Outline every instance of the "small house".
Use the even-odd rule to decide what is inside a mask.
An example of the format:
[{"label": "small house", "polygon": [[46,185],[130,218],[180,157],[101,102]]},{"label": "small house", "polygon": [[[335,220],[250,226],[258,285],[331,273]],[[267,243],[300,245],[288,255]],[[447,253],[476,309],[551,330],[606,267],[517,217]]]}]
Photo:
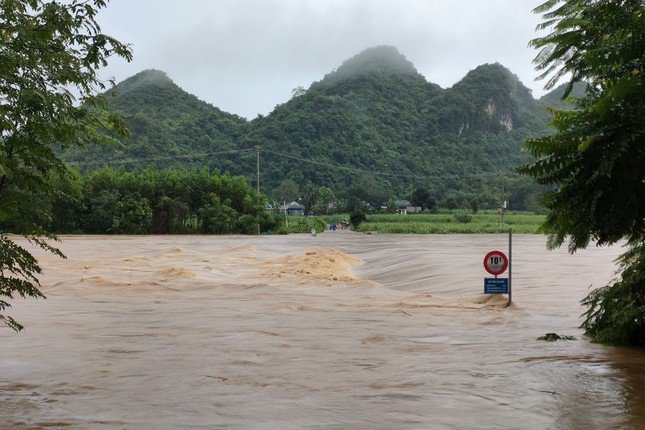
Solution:
[{"label": "small house", "polygon": [[292,202],[284,205],[280,207],[281,211],[286,211],[288,215],[297,216],[304,216],[305,214],[305,206],[298,203],[299,202],[292,201]]},{"label": "small house", "polygon": [[415,206],[410,202],[407,200],[397,200],[393,203],[395,203],[397,209],[397,213],[401,215],[406,215],[410,213],[416,213],[421,212],[422,208],[417,206]]}]

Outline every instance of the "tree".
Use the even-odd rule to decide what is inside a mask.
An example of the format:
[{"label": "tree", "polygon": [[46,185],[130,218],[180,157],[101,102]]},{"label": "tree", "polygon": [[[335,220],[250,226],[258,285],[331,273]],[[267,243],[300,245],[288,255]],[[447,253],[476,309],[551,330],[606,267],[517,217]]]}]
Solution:
[{"label": "tree", "polygon": [[379,208],[382,203],[388,201],[389,193],[374,176],[365,174],[359,177],[346,192],[348,199],[355,208],[358,202],[365,202],[374,208]]},{"label": "tree", "polygon": [[452,211],[453,210],[457,208],[458,206],[456,199],[453,197],[449,197],[445,200],[444,204],[445,208],[446,208]]},{"label": "tree", "polygon": [[114,227],[118,233],[127,233],[142,234],[148,231],[152,223],[153,212],[149,204],[148,199],[134,195],[130,195],[123,199],[119,200],[117,204],[119,215],[115,220]]},{"label": "tree", "polygon": [[164,195],[159,200],[153,212],[153,232],[157,234],[165,234],[170,232],[172,228],[179,220],[183,220],[189,216],[189,207],[177,197],[173,198]]},{"label": "tree", "polygon": [[229,233],[233,230],[239,214],[231,206],[231,202],[227,200],[221,203],[219,196],[213,195],[209,203],[205,204],[198,212],[198,218],[201,223],[202,232],[210,234],[220,234]]},{"label": "tree", "polygon": [[413,205],[418,206],[425,210],[426,209],[434,209],[436,206],[436,202],[430,190],[426,187],[417,187],[410,196],[410,200]]},{"label": "tree", "polygon": [[317,203],[318,194],[318,190],[315,185],[310,182],[308,182],[301,190],[302,199],[301,203],[305,206],[307,213],[314,211]]},{"label": "tree", "polygon": [[323,186],[318,189],[318,195],[316,212],[320,214],[329,214],[331,210],[336,198],[334,192],[330,188]]},{"label": "tree", "polygon": [[551,28],[551,34],[532,40],[531,45],[540,50],[535,60],[541,78],[549,77],[545,88],[551,88],[564,76],[571,75],[563,97],[567,97],[576,82],[589,81],[587,94],[572,111],[553,111],[553,124],[557,130],[555,134],[526,142],[526,147],[538,160],[520,168],[519,172],[536,178],[539,183],[548,185],[553,189],[544,195],[543,204],[550,211],[542,228],[549,234],[548,248],[560,247],[569,237],[569,249],[572,253],[594,241],[599,245],[609,245],[625,239],[631,249],[619,259],[622,273],[618,281],[594,291],[583,301],[588,307],[582,327],[593,340],[610,343],[645,343],[645,168],[645,71],[643,67],[645,56],[645,8],[640,0],[550,0],[535,9],[535,13],[543,13],[544,21],[538,29]]},{"label": "tree", "polygon": [[306,92],[307,92],[305,88],[301,86],[299,86],[291,90],[291,99],[296,98],[306,94]]},{"label": "tree", "polygon": [[[10,300],[14,295],[41,297],[37,276],[41,271],[36,259],[2,232],[10,224],[14,233],[20,233],[31,242],[58,255],[63,253],[45,243],[47,238],[55,239],[47,230],[42,218],[24,215],[43,211],[39,203],[45,197],[50,196],[56,191],[49,180],[55,175],[66,177],[68,173],[66,166],[53,151],[54,146],[66,147],[94,142],[114,141],[116,136],[125,133],[124,120],[119,116],[105,112],[105,99],[96,93],[107,85],[97,75],[97,70],[106,65],[109,57],[115,55],[131,60],[131,52],[129,47],[102,33],[95,19],[97,12],[106,6],[106,0],[72,0],[65,2],[34,0],[0,0],[0,135],[0,296]],[[0,314],[0,320],[16,331],[23,327],[11,317]],[[5,300],[0,300],[0,313],[11,305]]]},{"label": "tree", "polygon": [[469,204],[472,211],[475,215],[478,212],[480,203],[480,200],[478,196],[472,196],[469,201]]},{"label": "tree", "polygon": [[280,182],[280,184],[273,190],[273,194],[275,198],[282,202],[289,202],[294,200],[298,198],[300,192],[298,186],[296,182],[290,179],[285,179]]},{"label": "tree", "polygon": [[356,210],[351,213],[350,214],[350,224],[356,229],[358,228],[360,224],[367,220],[367,216],[365,211],[361,208],[357,208]]},{"label": "tree", "polygon": [[119,202],[122,197],[118,191],[105,189],[97,192],[91,189],[92,194],[88,200],[88,213],[83,218],[85,225],[85,231],[93,233],[98,233],[103,234],[113,232],[115,222],[119,217]]}]

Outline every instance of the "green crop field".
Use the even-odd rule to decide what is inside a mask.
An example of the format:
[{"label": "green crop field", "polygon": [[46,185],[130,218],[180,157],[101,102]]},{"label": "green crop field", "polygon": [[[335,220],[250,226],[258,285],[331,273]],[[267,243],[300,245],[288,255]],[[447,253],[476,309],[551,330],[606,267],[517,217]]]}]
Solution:
[{"label": "green crop field", "polygon": [[456,233],[498,233],[507,232],[511,227],[515,233],[534,234],[538,232],[538,228],[545,221],[545,215],[538,215],[525,213],[517,214],[505,214],[503,226],[496,213],[484,213],[470,214],[470,222],[457,222],[458,214],[456,210],[454,214],[411,214],[407,215],[389,214],[383,214],[369,215],[367,221],[359,225],[357,231],[399,234],[433,234]]}]

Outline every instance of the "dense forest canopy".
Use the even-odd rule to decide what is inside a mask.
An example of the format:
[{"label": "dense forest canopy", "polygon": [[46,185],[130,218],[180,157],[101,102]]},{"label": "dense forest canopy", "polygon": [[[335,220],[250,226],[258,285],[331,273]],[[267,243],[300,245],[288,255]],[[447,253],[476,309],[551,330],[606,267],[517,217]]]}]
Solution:
[{"label": "dense forest canopy", "polygon": [[[130,234],[203,233],[222,234],[239,233],[254,234],[274,229],[277,225],[273,216],[266,211],[266,199],[256,193],[245,178],[211,173],[205,170],[181,169],[158,169],[151,167],[138,172],[129,172],[104,167],[82,176],[73,170],[69,176],[53,178],[53,184],[61,193],[40,196],[42,210],[38,222],[54,233],[126,233]],[[7,222],[3,227],[14,231],[18,226]]]},{"label": "dense forest canopy", "polygon": [[448,198],[465,207],[476,198],[483,207],[495,207],[505,199],[514,210],[538,209],[537,198],[541,189],[514,173],[514,168],[530,160],[530,156],[521,151],[522,140],[549,134],[550,114],[545,107],[553,97],[536,100],[516,76],[500,64],[485,64],[471,71],[448,90],[427,81],[395,47],[382,46],[368,49],[345,61],[340,67],[306,89],[296,89],[289,101],[276,107],[269,115],[249,121],[216,108],[183,91],[161,71],[147,70],[125,80],[107,92],[109,108],[126,116],[132,134],[115,147],[91,146],[88,152],[74,147],[60,153],[67,162],[84,173],[107,165],[132,170],[142,170],[151,165],[161,168],[204,168],[232,175],[243,175],[255,183],[256,146],[260,147],[262,191],[272,199],[281,200],[276,190],[287,180],[298,184],[298,197],[303,198],[307,187],[326,187],[342,200],[361,199],[376,207],[399,198],[407,198],[418,187],[428,188],[441,206]]}]

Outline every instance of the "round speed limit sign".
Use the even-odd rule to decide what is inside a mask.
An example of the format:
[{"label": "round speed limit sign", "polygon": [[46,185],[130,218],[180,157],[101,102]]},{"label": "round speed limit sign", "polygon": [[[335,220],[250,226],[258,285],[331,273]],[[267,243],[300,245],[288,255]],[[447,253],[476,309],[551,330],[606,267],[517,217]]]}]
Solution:
[{"label": "round speed limit sign", "polygon": [[508,258],[503,252],[495,250],[490,252],[485,256],[484,261],[484,267],[487,272],[491,274],[496,276],[502,274],[507,270],[508,266]]}]

